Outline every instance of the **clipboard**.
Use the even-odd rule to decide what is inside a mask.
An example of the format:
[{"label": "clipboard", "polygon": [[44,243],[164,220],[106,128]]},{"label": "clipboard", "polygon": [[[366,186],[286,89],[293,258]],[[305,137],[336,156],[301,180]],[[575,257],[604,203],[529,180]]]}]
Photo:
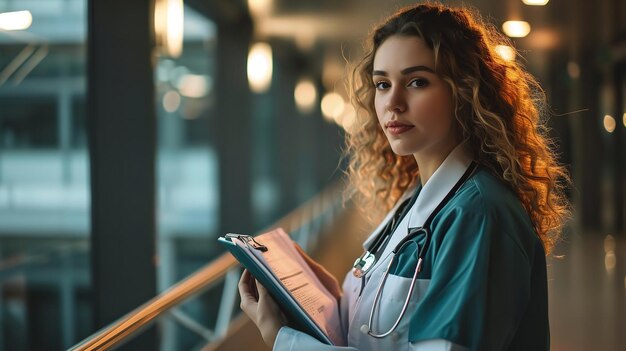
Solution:
[{"label": "clipboard", "polygon": [[306,311],[290,292],[288,289],[264,262],[257,258],[251,250],[258,250],[258,252],[264,252],[271,249],[259,242],[253,237],[248,235],[229,233],[223,237],[219,237],[218,241],[223,244],[236,259],[265,287],[288,318],[291,323],[290,327],[306,333],[314,337],[325,344],[332,345],[336,345],[330,338]]}]

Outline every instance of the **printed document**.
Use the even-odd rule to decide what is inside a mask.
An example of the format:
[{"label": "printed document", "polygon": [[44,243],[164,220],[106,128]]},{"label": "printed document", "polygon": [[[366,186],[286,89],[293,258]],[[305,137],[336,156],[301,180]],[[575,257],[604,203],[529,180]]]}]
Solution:
[{"label": "printed document", "polygon": [[[339,316],[339,308],[337,300],[323,285],[294,246],[294,242],[282,228],[254,237],[242,236],[231,241],[250,255],[255,256],[253,260],[259,264],[259,268],[274,277],[273,283],[283,286],[306,314],[328,337],[334,345],[344,345]],[[279,305],[283,306],[284,301],[276,301]],[[233,238],[234,233],[226,236]],[[250,271],[254,274],[254,270]]]}]

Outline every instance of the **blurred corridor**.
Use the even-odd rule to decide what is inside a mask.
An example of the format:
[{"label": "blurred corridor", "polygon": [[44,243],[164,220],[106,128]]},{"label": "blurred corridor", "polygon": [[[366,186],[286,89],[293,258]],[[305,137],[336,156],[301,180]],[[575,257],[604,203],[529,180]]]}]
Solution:
[{"label": "blurred corridor", "polygon": [[[120,350],[232,350],[256,346],[259,337],[240,314],[234,288],[240,270],[230,261],[218,261],[225,252],[214,241],[226,232],[257,233],[281,223],[292,228],[291,234],[342,280],[370,229],[349,202],[341,207],[346,161],[341,156],[345,134],[350,133],[355,114],[345,89],[346,66],[362,54],[362,42],[372,25],[411,1],[325,0],[0,0],[0,351],[67,350],[143,305],[154,313]],[[524,21],[529,33],[509,33],[513,47],[499,47],[502,56],[522,62],[544,87],[549,103],[545,117],[561,159],[572,173],[574,217],[548,263],[552,350],[626,350],[626,3],[622,0],[583,1],[579,0],[466,0],[501,32],[506,21]],[[166,293],[204,268],[209,267],[200,285],[180,295]],[[149,303],[156,297],[167,306]]]},{"label": "blurred corridor", "polygon": [[624,260],[626,253],[626,242],[624,238],[590,232],[583,233],[575,231],[566,236],[566,241],[559,246],[555,252],[555,256],[549,260],[549,286],[552,350],[623,350],[626,344],[626,271]]}]

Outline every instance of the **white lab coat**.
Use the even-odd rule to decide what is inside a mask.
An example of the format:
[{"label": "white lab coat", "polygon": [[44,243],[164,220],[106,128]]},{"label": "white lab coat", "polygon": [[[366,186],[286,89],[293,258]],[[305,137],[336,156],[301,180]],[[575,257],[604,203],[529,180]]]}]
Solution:
[{"label": "white lab coat", "polygon": [[[391,251],[406,234],[407,224],[414,228],[421,225],[462,175],[471,163],[471,159],[460,145],[451,152],[420,192],[419,196],[408,214],[401,221],[382,254],[383,259],[378,261],[366,276],[367,282],[360,296],[361,279],[354,277],[351,271],[347,273],[343,285],[343,294],[340,305],[343,326],[347,331],[348,347],[329,346],[306,334],[287,327],[280,328],[274,347],[274,351],[299,350],[357,350],[361,351],[376,350],[464,351],[469,350],[446,340],[437,339],[413,343],[408,343],[408,323],[412,311],[429,286],[430,279],[417,279],[407,310],[395,331],[385,338],[374,338],[360,331],[363,325],[367,325],[376,290],[391,257]],[[379,301],[373,325],[375,332],[388,331],[400,313],[409,289],[411,279],[390,274],[387,279]],[[399,205],[415,191],[414,187],[408,190],[364,243],[363,247],[368,247],[391,218]]]},{"label": "white lab coat", "polygon": [[[385,350],[452,351],[483,350],[549,350],[549,328],[547,314],[547,284],[545,274],[545,254],[528,216],[514,194],[484,169],[479,169],[444,207],[431,223],[431,242],[405,314],[392,334],[382,338],[375,338],[361,331],[368,323],[376,291],[391,258],[391,251],[407,233],[407,228],[420,227],[465,172],[472,161],[463,147],[461,144],[452,151],[419,192],[417,199],[390,239],[378,261],[365,277],[365,284],[361,291],[362,281],[349,271],[344,279],[340,310],[343,331],[349,346],[329,346],[302,332],[286,327],[280,329],[274,347],[275,351],[338,350]],[[374,334],[388,331],[399,315],[408,293],[416,261],[413,254],[409,253],[398,258],[395,270],[388,275],[376,309],[372,326]],[[392,216],[401,202],[413,193],[415,189],[410,189],[363,244],[367,248]]]}]

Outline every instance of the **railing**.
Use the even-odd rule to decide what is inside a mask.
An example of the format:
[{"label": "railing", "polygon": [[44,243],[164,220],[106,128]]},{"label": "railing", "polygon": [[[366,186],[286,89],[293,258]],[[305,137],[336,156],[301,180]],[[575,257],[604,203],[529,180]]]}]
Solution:
[{"label": "railing", "polygon": [[[233,311],[237,302],[237,284],[239,277],[239,267],[233,257],[228,254],[224,254],[188,277],[103,329],[95,333],[70,349],[70,351],[105,350],[112,350],[129,340],[166,313],[188,329],[199,335],[209,343],[224,337],[232,320]],[[283,227],[299,245],[308,250],[314,247],[325,224],[332,223],[335,216],[342,211],[342,187],[335,185],[326,189],[314,198],[301,206],[280,220],[269,228]],[[174,308],[190,298],[204,292],[217,284],[224,278],[224,281],[216,324],[213,330],[208,329]]]}]

